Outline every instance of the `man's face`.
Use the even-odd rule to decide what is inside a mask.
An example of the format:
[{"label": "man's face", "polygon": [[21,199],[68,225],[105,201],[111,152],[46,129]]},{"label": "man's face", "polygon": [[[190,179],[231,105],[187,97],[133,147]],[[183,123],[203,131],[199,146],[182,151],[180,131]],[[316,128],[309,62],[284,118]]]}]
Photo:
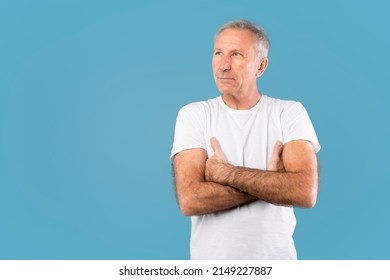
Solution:
[{"label": "man's face", "polygon": [[220,33],[215,40],[214,45],[214,52],[212,62],[214,77],[218,90],[224,95],[229,95],[237,97],[247,94],[253,91],[257,91],[256,79],[259,71],[259,61],[256,57],[255,44],[255,36],[251,31],[243,29],[227,29]]}]

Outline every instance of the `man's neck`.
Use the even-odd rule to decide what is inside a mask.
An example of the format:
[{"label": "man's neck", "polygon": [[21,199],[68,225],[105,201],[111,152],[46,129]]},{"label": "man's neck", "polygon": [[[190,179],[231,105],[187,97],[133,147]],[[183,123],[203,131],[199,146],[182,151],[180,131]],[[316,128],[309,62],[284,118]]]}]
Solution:
[{"label": "man's neck", "polygon": [[238,97],[230,95],[226,95],[222,94],[222,99],[227,106],[233,109],[238,110],[248,110],[252,108],[258,103],[261,98],[261,93],[257,92],[257,93],[250,96],[240,97]]}]

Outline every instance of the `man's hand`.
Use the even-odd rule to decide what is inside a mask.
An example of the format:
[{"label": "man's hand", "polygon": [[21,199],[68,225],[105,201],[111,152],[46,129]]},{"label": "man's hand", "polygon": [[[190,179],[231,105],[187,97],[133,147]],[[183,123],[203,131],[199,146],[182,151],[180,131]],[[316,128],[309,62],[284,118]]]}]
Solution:
[{"label": "man's hand", "polygon": [[229,165],[225,156],[221,148],[218,140],[214,137],[213,136],[210,140],[210,142],[211,146],[214,152],[214,155],[210,158],[206,160],[206,162],[205,177],[206,181],[218,181],[218,178],[223,171],[225,167],[229,166]]},{"label": "man's hand", "polygon": [[273,171],[283,172],[286,170],[285,169],[282,158],[283,146],[282,142],[278,141],[277,141],[274,146],[273,154],[272,155],[270,160],[268,164],[268,170]]}]

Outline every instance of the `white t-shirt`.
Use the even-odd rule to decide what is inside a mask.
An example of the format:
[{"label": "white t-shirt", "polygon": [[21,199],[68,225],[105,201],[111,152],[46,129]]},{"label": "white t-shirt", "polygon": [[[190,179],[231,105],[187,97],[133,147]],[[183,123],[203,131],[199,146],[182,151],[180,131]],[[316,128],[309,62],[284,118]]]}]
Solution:
[{"label": "white t-shirt", "polygon": [[[304,107],[298,102],[281,100],[262,95],[260,101],[252,108],[248,110],[234,110],[227,106],[220,97],[203,102],[197,102],[186,105],[179,112],[176,123],[174,142],[171,157],[183,150],[193,148],[201,148],[206,150],[209,158],[214,154],[210,144],[210,137],[216,137],[219,141],[222,149],[229,163],[233,165],[266,170],[275,143],[278,139],[284,143],[294,140],[302,139],[311,141],[316,153],[321,149],[312,124]],[[192,221],[191,238],[191,259],[297,259],[293,238],[293,234],[296,223],[293,207],[278,206],[257,199],[257,201],[229,210],[210,214],[190,217]]]}]

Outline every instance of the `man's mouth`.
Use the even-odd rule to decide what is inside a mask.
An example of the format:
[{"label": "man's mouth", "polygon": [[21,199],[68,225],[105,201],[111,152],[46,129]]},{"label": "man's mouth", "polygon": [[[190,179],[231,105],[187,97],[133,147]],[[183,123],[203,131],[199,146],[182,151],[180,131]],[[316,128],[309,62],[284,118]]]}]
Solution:
[{"label": "man's mouth", "polygon": [[227,80],[225,81],[234,80],[234,78],[230,77],[217,77],[218,80],[223,80],[221,81]]}]

